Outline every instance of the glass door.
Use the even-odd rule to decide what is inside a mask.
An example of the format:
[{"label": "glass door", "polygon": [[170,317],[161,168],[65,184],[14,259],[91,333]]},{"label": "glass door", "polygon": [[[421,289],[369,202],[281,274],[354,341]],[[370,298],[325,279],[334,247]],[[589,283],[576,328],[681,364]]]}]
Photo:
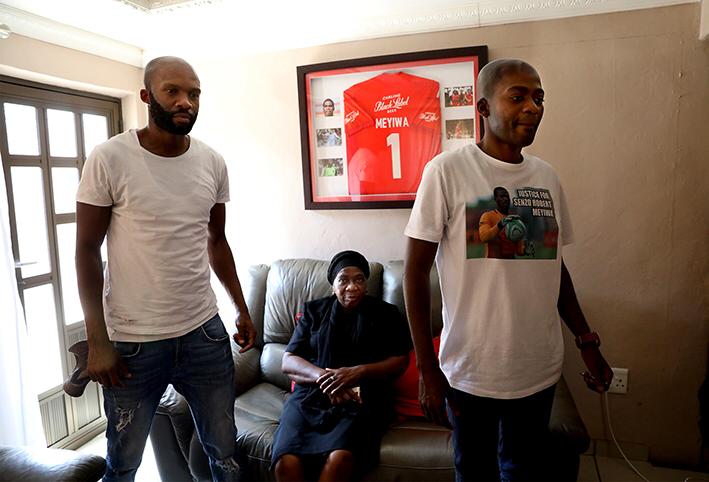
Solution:
[{"label": "glass door", "polygon": [[82,310],[79,301],[74,260],[76,233],[75,195],[84,161],[92,148],[120,131],[120,100],[0,77],[0,149],[9,207],[9,216],[19,293],[23,304],[30,344],[30,357],[34,362],[35,386],[48,446],[69,447],[81,442],[84,437],[92,436],[105,425],[100,391],[95,383],[91,383],[81,398],[73,399],[63,393],[62,382],[74,368],[74,361],[66,348],[86,337]]}]

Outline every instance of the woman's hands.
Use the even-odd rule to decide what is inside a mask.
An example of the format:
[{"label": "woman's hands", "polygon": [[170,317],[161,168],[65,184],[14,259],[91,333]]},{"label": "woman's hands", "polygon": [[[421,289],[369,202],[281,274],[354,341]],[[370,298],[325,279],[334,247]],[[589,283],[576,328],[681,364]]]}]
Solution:
[{"label": "woman's hands", "polygon": [[328,396],[335,405],[337,401],[341,403],[351,400],[359,401],[359,396],[352,388],[358,386],[364,374],[364,367],[361,366],[343,367],[335,369],[326,368],[324,373],[315,381],[324,394]]},{"label": "woman's hands", "polygon": [[339,390],[337,394],[328,396],[330,402],[334,405],[339,405],[351,401],[358,403],[361,403],[361,400],[359,392],[358,387],[351,388],[347,388]]},{"label": "woman's hands", "polygon": [[335,369],[327,368],[321,370],[315,382],[324,394],[329,397],[333,404],[343,403],[351,400],[361,402],[357,388],[364,379],[384,379],[393,378],[403,373],[406,368],[409,358],[407,354],[398,356],[392,356],[378,362],[348,367],[343,367]]}]

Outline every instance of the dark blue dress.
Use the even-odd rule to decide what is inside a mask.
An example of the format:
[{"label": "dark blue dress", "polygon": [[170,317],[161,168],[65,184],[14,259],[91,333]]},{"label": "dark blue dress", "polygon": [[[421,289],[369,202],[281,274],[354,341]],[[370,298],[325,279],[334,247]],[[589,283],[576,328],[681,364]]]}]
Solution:
[{"label": "dark blue dress", "polygon": [[[350,402],[334,407],[316,384],[308,385],[296,384],[294,391],[285,404],[274,439],[272,458],[272,467],[283,454],[306,455],[326,454],[338,449],[345,449],[354,452],[359,468],[377,462],[381,437],[393,416],[393,379],[385,380],[363,381],[360,386],[362,403]],[[306,303],[303,315],[294,332],[286,350],[322,368],[337,368],[378,362],[393,356],[406,356],[412,346],[407,324],[395,306],[367,295],[353,313],[346,314],[334,295]]]}]

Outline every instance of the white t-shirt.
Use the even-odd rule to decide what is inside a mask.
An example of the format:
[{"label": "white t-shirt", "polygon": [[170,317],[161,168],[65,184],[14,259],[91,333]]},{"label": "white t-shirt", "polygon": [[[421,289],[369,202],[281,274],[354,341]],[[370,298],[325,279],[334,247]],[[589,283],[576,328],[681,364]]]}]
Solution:
[{"label": "white t-shirt", "polygon": [[103,304],[109,339],[116,341],[145,342],[182,336],[217,314],[216,298],[211,288],[207,248],[208,223],[212,206],[229,201],[229,187],[226,165],[223,158],[205,144],[191,136],[188,151],[177,157],[159,157],[141,147],[135,129],[116,136],[95,148],[85,163],[77,194],[77,201],[98,206],[112,206],[112,212],[107,235],[108,258],[105,275]]},{"label": "white t-shirt", "polygon": [[[442,370],[453,388],[476,395],[504,399],[525,397],[553,385],[560,377],[563,359],[563,341],[557,305],[559,291],[562,245],[572,242],[572,233],[565,197],[558,178],[551,166],[540,159],[526,154],[521,164],[510,164],[494,159],[472,144],[455,151],[442,153],[427,164],[405,234],[411,238],[439,243],[436,262],[440,277],[443,300],[443,327],[439,357]],[[503,217],[495,200],[494,191],[502,193],[506,190],[509,195],[509,214],[519,216],[512,231],[497,229],[496,222]],[[509,259],[491,258],[491,253],[504,254]]]}]

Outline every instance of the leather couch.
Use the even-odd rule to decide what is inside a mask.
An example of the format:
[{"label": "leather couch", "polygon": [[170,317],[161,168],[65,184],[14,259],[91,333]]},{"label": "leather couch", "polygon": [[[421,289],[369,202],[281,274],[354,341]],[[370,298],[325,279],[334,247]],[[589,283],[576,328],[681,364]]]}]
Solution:
[{"label": "leather couch", "polygon": [[59,449],[22,447],[18,446],[0,446],[0,482],[96,482],[103,476],[105,469],[105,460],[100,456]]},{"label": "leather couch", "polygon": [[[281,372],[281,359],[294,327],[295,316],[306,301],[329,295],[332,290],[325,277],[329,262],[306,259],[277,260],[271,266],[261,265],[251,267],[247,278],[242,280],[249,311],[259,333],[257,348],[240,355],[233,341],[232,348],[236,372],[237,397],[235,405],[235,418],[238,430],[239,463],[242,467],[243,480],[275,480],[269,469],[272,442],[282,408],[290,389],[290,380]],[[379,465],[364,475],[363,480],[432,481],[451,481],[455,480],[451,433],[448,429],[420,420],[406,420],[392,426],[382,440]],[[160,404],[150,432],[159,471],[164,481],[210,480],[207,458],[199,443],[188,407],[183,398],[169,386]],[[547,480],[575,480],[578,472],[579,456],[589,447],[590,439],[563,378],[557,386],[551,419],[549,440],[539,442],[548,444]],[[403,262],[395,261],[387,264],[371,263],[368,293],[394,304],[404,313],[402,285]],[[441,329],[441,301],[437,275],[434,268],[431,275],[432,313],[434,328]]]}]

